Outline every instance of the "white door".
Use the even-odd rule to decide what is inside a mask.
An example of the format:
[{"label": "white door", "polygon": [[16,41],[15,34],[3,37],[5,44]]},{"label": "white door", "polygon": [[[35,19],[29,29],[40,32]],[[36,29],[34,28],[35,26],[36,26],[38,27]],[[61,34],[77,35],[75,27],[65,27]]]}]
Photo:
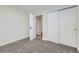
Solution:
[{"label": "white door", "polygon": [[36,38],[36,17],[32,14],[30,12],[29,17],[30,15],[29,19],[30,21],[29,25],[30,23],[30,29],[29,27],[30,31],[30,40],[32,40]]},{"label": "white door", "polygon": [[47,15],[47,17],[48,29],[47,39],[50,41],[58,43],[58,25],[59,13],[58,11],[54,12],[49,12]]},{"label": "white door", "polygon": [[60,43],[66,45],[73,47],[76,47],[76,7],[72,8],[63,10],[60,11]]}]

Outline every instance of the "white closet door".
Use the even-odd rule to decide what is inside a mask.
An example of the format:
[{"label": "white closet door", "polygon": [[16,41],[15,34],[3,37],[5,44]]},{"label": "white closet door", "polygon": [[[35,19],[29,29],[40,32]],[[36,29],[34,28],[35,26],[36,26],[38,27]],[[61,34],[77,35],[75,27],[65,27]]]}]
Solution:
[{"label": "white closet door", "polygon": [[76,7],[68,9],[67,9],[60,11],[60,43],[66,45],[73,47],[76,47]]},{"label": "white closet door", "polygon": [[58,43],[58,17],[59,19],[58,15],[59,15],[58,11],[54,12],[51,12],[47,14],[47,17],[48,29],[47,39],[50,41]]}]

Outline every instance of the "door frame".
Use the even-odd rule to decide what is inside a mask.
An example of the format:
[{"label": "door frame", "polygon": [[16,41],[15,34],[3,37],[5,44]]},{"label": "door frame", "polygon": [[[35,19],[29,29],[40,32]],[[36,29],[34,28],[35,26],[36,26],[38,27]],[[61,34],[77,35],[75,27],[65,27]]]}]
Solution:
[{"label": "door frame", "polygon": [[[42,36],[42,40],[47,40],[47,31],[44,31],[48,28],[44,25],[45,21],[43,20],[46,20],[47,16],[46,15],[48,11],[46,12],[40,13],[35,16],[43,15],[42,16],[42,31],[43,35]],[[45,32],[46,32],[46,33],[45,34]]]}]

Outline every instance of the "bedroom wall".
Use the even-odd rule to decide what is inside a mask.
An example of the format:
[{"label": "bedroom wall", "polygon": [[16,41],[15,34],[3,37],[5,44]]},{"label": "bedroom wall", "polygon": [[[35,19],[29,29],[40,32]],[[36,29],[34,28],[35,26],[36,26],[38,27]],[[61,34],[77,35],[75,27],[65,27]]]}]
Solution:
[{"label": "bedroom wall", "polygon": [[28,25],[29,27],[28,13],[25,13],[25,12],[18,9],[14,7],[10,6],[0,6],[0,46],[13,42],[18,40],[22,40],[21,39],[29,37],[29,32]]},{"label": "bedroom wall", "polygon": [[79,5],[77,8],[77,48],[79,52]]},{"label": "bedroom wall", "polygon": [[42,16],[42,30],[43,34],[42,38],[43,40],[47,40],[47,36],[48,30],[47,24],[48,26],[47,21],[47,17],[46,13],[43,13]]}]

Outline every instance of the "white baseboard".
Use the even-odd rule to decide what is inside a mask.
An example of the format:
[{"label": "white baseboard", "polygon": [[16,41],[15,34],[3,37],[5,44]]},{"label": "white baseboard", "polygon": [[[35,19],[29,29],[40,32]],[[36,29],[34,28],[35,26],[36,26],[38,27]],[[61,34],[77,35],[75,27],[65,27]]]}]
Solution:
[{"label": "white baseboard", "polygon": [[0,44],[0,47],[11,43],[15,42],[19,40],[21,40],[25,38],[30,38],[27,36],[23,36],[25,37],[21,37],[15,40],[10,41]]},{"label": "white baseboard", "polygon": [[77,48],[78,53],[79,52],[79,48]]}]

